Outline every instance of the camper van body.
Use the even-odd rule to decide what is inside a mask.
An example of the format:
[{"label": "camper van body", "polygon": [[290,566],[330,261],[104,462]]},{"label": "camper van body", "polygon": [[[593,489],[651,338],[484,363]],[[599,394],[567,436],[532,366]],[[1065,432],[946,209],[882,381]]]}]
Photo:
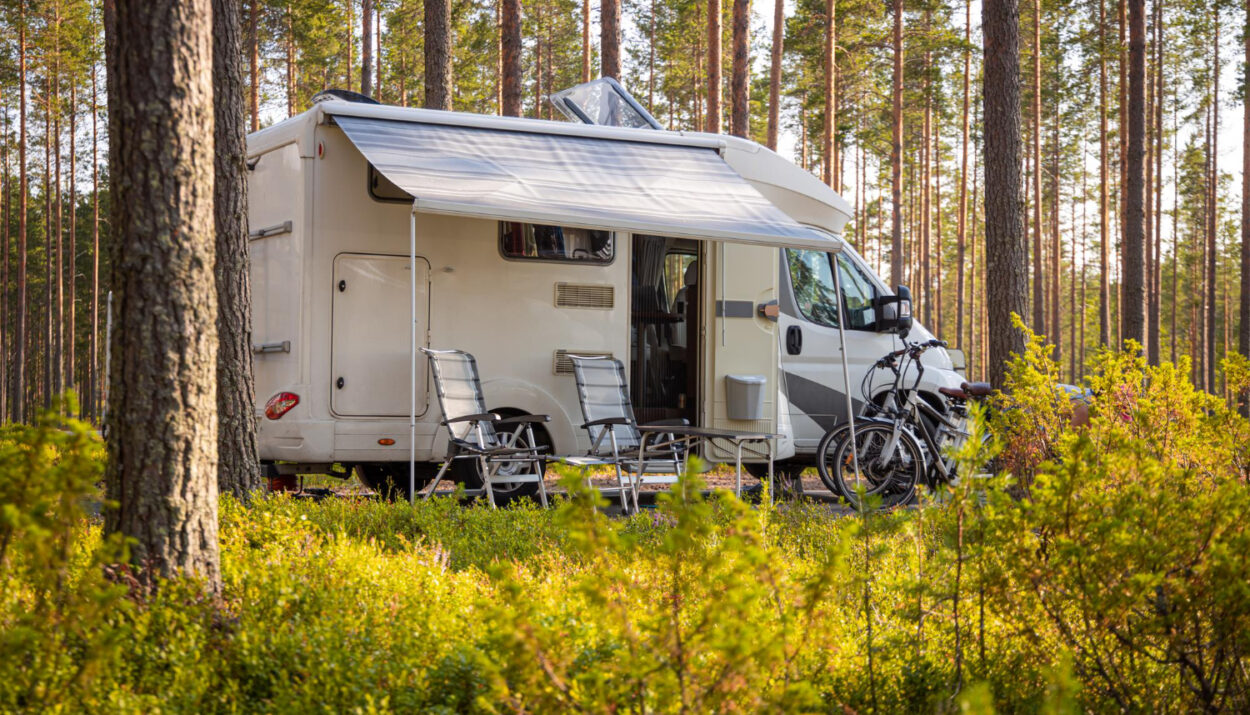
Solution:
[{"label": "camper van body", "polygon": [[[418,360],[413,394],[410,332],[414,291],[418,346],[462,349],[477,356],[488,406],[501,414],[549,414],[543,436],[554,454],[582,454],[588,449],[568,354],[611,354],[623,360],[633,382],[669,381],[667,408],[648,411],[646,392],[634,397],[642,421],[679,414],[705,426],[778,433],[777,458],[810,462],[820,436],[846,415],[838,331],[807,316],[793,288],[790,249],[709,241],[664,240],[668,288],[660,291],[671,315],[682,271],[695,274],[689,300],[698,307],[690,340],[677,340],[671,324],[639,319],[634,254],[642,239],[656,253],[661,242],[615,231],[610,259],[594,261],[543,260],[505,255],[501,221],[414,211],[412,199],[380,177],[332,117],[351,116],[629,141],[720,142],[723,161],[793,220],[828,233],[831,247],[850,216],[846,201],[809,174],[754,142],[730,137],[624,129],[389,107],[331,101],[248,136],[249,204],[255,385],[262,461],[295,464],[302,471],[330,470],[330,465],[375,465],[440,462],[447,437],[426,364]],[[847,358],[856,401],[861,377],[882,354],[900,345],[893,333],[846,330]],[[729,419],[726,402],[726,375],[762,376],[765,381],[763,409],[753,420]],[[924,394],[961,382],[944,350],[927,353]],[[839,257],[861,289],[887,296],[891,291],[848,246]],[[265,417],[265,403],[279,392],[298,395],[298,404],[276,420]],[[672,389],[673,376],[662,373],[677,352],[685,353],[685,384]],[[932,337],[918,324],[911,330],[914,340]],[[415,228],[415,257],[410,254],[410,233]],[[415,401],[415,430],[408,422]]]}]

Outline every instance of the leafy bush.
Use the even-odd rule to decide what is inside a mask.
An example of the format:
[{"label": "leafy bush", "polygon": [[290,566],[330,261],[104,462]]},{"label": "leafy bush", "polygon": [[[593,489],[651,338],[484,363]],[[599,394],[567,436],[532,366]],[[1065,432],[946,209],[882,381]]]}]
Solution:
[{"label": "leafy bush", "polygon": [[[446,713],[772,711],[776,712],[1151,711],[1250,709],[1250,538],[1246,419],[1188,385],[1186,366],[1148,366],[1131,354],[1106,354],[1097,360],[1089,425],[1072,428],[1049,381],[1055,373],[1044,346],[1036,343],[1012,369],[1013,393],[994,416],[1011,472],[926,495],[920,508],[847,516],[813,502],[755,508],[721,492],[705,497],[696,472],[685,477],[655,510],[627,519],[609,519],[575,473],[564,478],[569,495],[550,511],[523,504],[497,511],[444,498],[411,506],[356,498],[310,502],[278,495],[221,505],[223,595],[211,599],[193,582],[167,582],[151,593],[128,592],[105,578],[105,566],[123,555],[85,512],[100,472],[100,445],[84,426],[52,418],[0,434],[0,708],[8,710],[228,712],[413,711]],[[998,448],[975,437],[957,455],[969,472]]]}]

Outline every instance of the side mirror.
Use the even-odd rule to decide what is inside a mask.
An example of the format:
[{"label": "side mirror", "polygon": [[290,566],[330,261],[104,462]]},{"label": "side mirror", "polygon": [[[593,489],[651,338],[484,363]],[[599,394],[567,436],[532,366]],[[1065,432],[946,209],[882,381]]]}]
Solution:
[{"label": "side mirror", "polygon": [[877,315],[877,327],[880,332],[894,332],[905,338],[912,326],[912,317],[911,294],[908,287],[900,285],[896,289],[896,295],[878,296],[874,299]]}]

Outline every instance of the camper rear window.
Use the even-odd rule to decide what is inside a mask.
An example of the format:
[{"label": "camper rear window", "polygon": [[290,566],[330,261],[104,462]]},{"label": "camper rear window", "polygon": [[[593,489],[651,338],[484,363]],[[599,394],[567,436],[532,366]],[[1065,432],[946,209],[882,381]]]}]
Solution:
[{"label": "camper rear window", "polygon": [[602,265],[610,264],[614,258],[614,242],[612,234],[608,231],[515,222],[500,222],[500,251],[504,258],[522,260],[562,261]]}]

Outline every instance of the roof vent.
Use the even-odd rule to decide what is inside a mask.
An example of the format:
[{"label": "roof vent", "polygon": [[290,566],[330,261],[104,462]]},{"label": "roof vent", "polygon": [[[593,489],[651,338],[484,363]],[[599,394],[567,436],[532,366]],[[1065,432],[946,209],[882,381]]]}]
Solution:
[{"label": "roof vent", "polygon": [[324,90],[313,96],[312,101],[315,104],[327,101],[338,100],[359,103],[378,105],[380,102],[363,94],[348,90],[332,88]]},{"label": "roof vent", "polygon": [[614,307],[614,289],[613,285],[595,284],[578,284],[559,282],[555,284],[555,306],[562,308],[584,308],[610,310]]},{"label": "roof vent", "polygon": [[587,350],[577,350],[559,349],[554,352],[553,361],[553,373],[556,375],[574,375],[574,369],[573,363],[569,356],[570,354],[579,356],[594,357],[613,357],[611,352]]}]

